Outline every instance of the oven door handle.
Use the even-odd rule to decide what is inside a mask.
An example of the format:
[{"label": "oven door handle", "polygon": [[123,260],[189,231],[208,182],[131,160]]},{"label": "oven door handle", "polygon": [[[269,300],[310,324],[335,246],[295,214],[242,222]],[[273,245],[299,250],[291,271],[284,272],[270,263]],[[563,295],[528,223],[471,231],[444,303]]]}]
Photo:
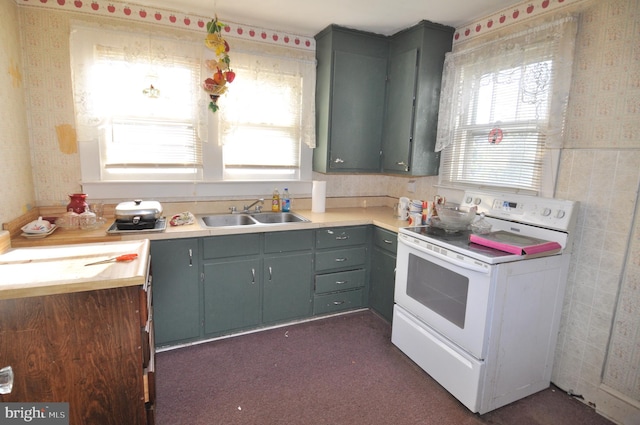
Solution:
[{"label": "oven door handle", "polygon": [[399,242],[405,245],[410,249],[419,251],[423,253],[440,259],[456,266],[469,270],[485,274],[489,274],[490,272],[489,268],[463,261],[456,260],[456,259],[432,250],[427,249],[422,246],[405,241],[403,238],[399,238]]}]

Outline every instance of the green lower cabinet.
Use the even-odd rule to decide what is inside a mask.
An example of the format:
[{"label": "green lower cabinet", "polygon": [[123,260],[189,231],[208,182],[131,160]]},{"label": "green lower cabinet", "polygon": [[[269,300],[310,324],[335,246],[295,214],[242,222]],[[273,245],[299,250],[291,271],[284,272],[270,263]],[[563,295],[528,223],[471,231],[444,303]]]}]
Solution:
[{"label": "green lower cabinet", "polygon": [[373,245],[371,257],[371,273],[369,295],[369,303],[370,307],[386,319],[391,322],[393,314],[397,243],[397,234],[374,226],[373,235]]},{"label": "green lower cabinet", "polygon": [[316,231],[315,271],[313,313],[315,315],[333,313],[367,306],[367,280],[368,246],[370,242],[370,231],[368,226],[326,228]]},{"label": "green lower cabinet", "polygon": [[153,279],[153,318],[155,334],[155,342],[157,346],[169,345],[192,340],[199,338],[201,329],[200,312],[200,299],[198,239],[191,239],[155,240],[151,242],[151,255]]},{"label": "green lower cabinet", "polygon": [[[378,288],[369,291],[369,274],[368,269],[371,241],[369,226],[349,226],[335,228],[213,236],[209,237],[152,241],[151,250],[153,277],[153,303],[156,346],[163,347],[216,337],[328,313],[367,307],[371,295],[377,300]],[[386,270],[394,270],[385,257],[373,262],[377,271],[378,263]],[[372,282],[379,280],[376,272],[372,277]]]},{"label": "green lower cabinet", "polygon": [[386,319],[391,322],[393,314],[396,256],[376,247],[372,248],[371,271],[371,284],[369,296],[370,307]]},{"label": "green lower cabinet", "polygon": [[312,294],[313,255],[310,251],[306,253],[283,255],[265,258],[263,270],[263,291],[262,320],[264,324],[268,324],[306,317],[311,314]]},{"label": "green lower cabinet", "polygon": [[261,302],[260,277],[261,263],[259,258],[243,260],[231,260],[204,264],[203,268],[204,274],[204,333],[208,336],[214,336],[220,334],[231,333],[239,330],[258,326],[261,321]]}]

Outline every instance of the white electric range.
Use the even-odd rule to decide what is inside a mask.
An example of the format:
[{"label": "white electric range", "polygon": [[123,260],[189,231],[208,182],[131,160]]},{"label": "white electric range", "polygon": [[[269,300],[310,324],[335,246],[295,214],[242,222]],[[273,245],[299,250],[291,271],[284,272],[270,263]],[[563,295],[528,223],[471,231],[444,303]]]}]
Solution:
[{"label": "white electric range", "polygon": [[532,238],[557,243],[561,249],[529,255],[514,254],[470,242],[470,230],[454,232],[430,226],[407,227],[399,230],[392,342],[473,412],[484,413],[541,390],[549,386],[568,270],[578,205],[570,201],[494,192],[467,191],[461,201],[461,206],[474,206],[501,236],[519,243]]}]

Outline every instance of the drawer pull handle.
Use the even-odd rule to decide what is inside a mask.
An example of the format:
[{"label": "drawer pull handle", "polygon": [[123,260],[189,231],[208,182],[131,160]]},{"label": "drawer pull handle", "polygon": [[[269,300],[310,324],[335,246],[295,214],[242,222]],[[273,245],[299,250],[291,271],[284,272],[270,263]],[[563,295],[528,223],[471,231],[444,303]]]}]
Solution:
[{"label": "drawer pull handle", "polygon": [[349,239],[349,236],[348,235],[344,235],[342,236],[336,236],[335,240],[345,240]]},{"label": "drawer pull handle", "polygon": [[390,240],[383,239],[384,243],[388,244],[392,244],[393,242],[394,241]]},{"label": "drawer pull handle", "polygon": [[400,162],[396,162],[396,165],[403,167],[405,171],[409,171],[407,163],[406,163],[403,161],[398,161]]},{"label": "drawer pull handle", "polygon": [[269,281],[273,280],[272,279],[272,268],[270,265],[268,269],[269,271]]},{"label": "drawer pull handle", "polygon": [[334,300],[333,305],[341,305],[345,303],[345,301],[335,301]]},{"label": "drawer pull handle", "polygon": [[340,158],[336,158],[334,161],[334,163],[339,164],[344,163],[344,160]]},{"label": "drawer pull handle", "polygon": [[192,249],[189,249],[189,267],[192,267],[193,265],[193,254]]},{"label": "drawer pull handle", "polygon": [[336,257],[335,262],[343,262],[347,261],[347,258],[345,257],[343,258],[337,258]]},{"label": "drawer pull handle", "polygon": [[337,286],[338,285],[346,284],[349,281],[344,280],[342,281],[337,281],[335,282]]},{"label": "drawer pull handle", "polygon": [[255,277],[256,279],[255,269],[253,268],[251,269],[252,275],[252,282],[250,283],[255,284]]}]

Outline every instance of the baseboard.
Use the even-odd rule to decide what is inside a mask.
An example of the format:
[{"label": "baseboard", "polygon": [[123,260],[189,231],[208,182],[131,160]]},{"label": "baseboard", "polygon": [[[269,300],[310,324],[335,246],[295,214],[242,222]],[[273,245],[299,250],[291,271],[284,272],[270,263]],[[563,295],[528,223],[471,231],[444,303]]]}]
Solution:
[{"label": "baseboard", "polygon": [[156,347],[155,352],[159,353],[192,346],[215,341],[231,338],[263,331],[280,328],[297,324],[330,318],[333,317],[355,313],[370,310],[367,308],[359,308],[359,309],[343,311],[341,312],[311,317],[297,320],[294,320],[274,325],[266,326],[221,336],[194,341],[175,345]]},{"label": "baseboard", "polygon": [[632,399],[618,391],[604,384],[600,384],[598,391],[598,399],[596,405],[596,412],[603,416],[620,425],[635,425],[640,424],[640,402]]}]

